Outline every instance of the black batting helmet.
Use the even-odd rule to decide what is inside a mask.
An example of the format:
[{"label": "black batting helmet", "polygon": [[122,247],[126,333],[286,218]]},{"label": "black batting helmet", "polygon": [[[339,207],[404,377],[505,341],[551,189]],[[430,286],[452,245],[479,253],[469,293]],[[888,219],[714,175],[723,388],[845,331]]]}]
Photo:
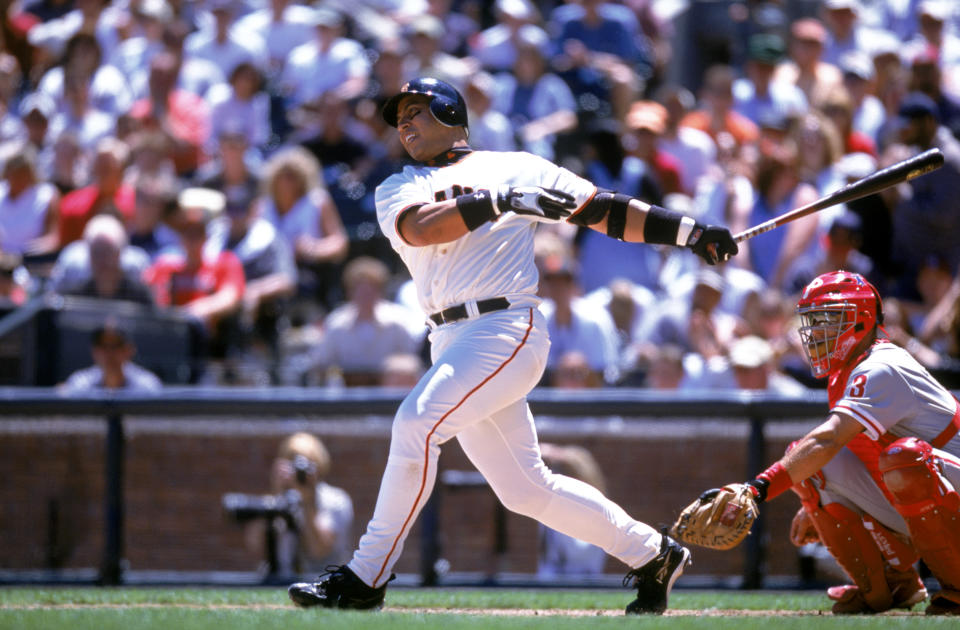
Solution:
[{"label": "black batting helmet", "polygon": [[422,77],[404,84],[399,93],[388,100],[383,107],[382,114],[385,121],[393,127],[397,126],[398,105],[401,98],[409,94],[421,94],[430,97],[430,110],[435,119],[445,126],[468,126],[466,103],[460,93],[451,85],[438,79],[427,77]]}]

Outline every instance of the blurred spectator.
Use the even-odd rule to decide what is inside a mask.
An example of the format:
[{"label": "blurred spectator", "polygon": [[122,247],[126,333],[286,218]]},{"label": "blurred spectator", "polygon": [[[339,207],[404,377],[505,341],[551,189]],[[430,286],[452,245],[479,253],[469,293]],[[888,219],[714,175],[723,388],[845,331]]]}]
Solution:
[{"label": "blurred spectator", "polygon": [[[193,33],[193,28],[181,18],[164,24],[163,39],[164,48],[162,52],[173,56],[176,73],[175,88],[199,97],[205,97],[211,88],[226,81],[226,76],[218,65],[206,58],[186,54],[185,47],[186,38]],[[139,68],[129,79],[136,98],[148,97],[151,91],[150,84],[150,73],[154,59],[152,58],[147,66]]]},{"label": "blurred spectator", "polygon": [[314,35],[314,12],[309,6],[289,0],[271,0],[261,3],[262,7],[238,18],[232,30],[240,39],[244,39],[247,33],[251,33],[265,44],[267,57],[265,71],[269,81],[275,79],[281,75],[290,52],[298,46],[310,42]]},{"label": "blurred spectator", "polygon": [[654,60],[650,46],[639,27],[636,16],[629,8],[618,3],[595,0],[581,0],[558,5],[550,15],[550,27],[554,35],[554,46],[560,54],[555,60],[555,66],[579,98],[590,92],[602,102],[583,107],[587,103],[581,102],[581,108],[602,117],[610,116],[617,120],[623,120],[630,103],[644,91],[646,82],[652,74]]},{"label": "blurred spectator", "polygon": [[149,95],[137,101],[130,111],[131,118],[136,121],[142,129],[154,129],[162,131],[169,139],[173,147],[173,161],[179,176],[190,176],[206,159],[204,148],[210,137],[210,115],[207,105],[199,96],[177,87],[180,66],[176,57],[167,51],[154,56],[150,64],[149,77]]},{"label": "blurred spectator", "polygon": [[265,558],[268,551],[265,547],[265,526],[275,529],[277,571],[282,575],[321,572],[327,565],[344,563],[348,560],[352,538],[353,506],[351,498],[345,490],[327,483],[332,464],[328,449],[320,439],[309,433],[299,432],[286,437],[282,442],[270,469],[270,488],[274,494],[293,498],[295,505],[293,528],[281,517],[268,522],[259,519],[247,525],[246,538],[248,548]]},{"label": "blurred spectator", "polygon": [[176,181],[170,176],[154,176],[142,175],[133,180],[135,191],[135,207],[134,216],[128,227],[130,244],[143,250],[154,261],[161,253],[177,246],[180,240],[174,228],[168,224],[175,210],[178,187]]},{"label": "blurred spectator", "polygon": [[262,152],[270,137],[270,102],[268,94],[264,90],[264,78],[260,70],[251,62],[244,61],[237,64],[228,76],[229,83],[212,87],[206,96],[210,108],[211,128],[211,141],[215,142],[227,128],[234,131],[242,128],[248,145]]},{"label": "blurred spectator", "polygon": [[[151,303],[150,295],[140,292],[141,276],[150,264],[150,257],[140,248],[129,245],[123,225],[118,218],[110,214],[101,214],[92,218],[84,228],[82,238],[69,244],[61,250],[50,272],[49,290],[62,295],[75,294],[94,295],[98,292],[96,275],[98,271],[107,277],[99,280],[107,294],[122,294],[137,302]],[[118,266],[123,278],[117,277]]]},{"label": "blurred spectator", "polygon": [[[778,148],[771,148],[761,153],[757,164],[756,177],[756,199],[745,225],[756,225],[785,212],[816,200],[819,196],[816,188],[800,179],[797,150],[792,143]],[[787,267],[814,242],[819,218],[812,216],[797,220],[780,229],[767,232],[742,243],[740,255],[750,262],[750,268],[774,288],[781,288]]]},{"label": "blurred spectator", "polygon": [[91,341],[91,352],[94,362],[93,366],[79,370],[70,375],[62,386],[65,391],[75,393],[101,389],[147,392],[162,389],[162,383],[152,372],[135,364],[132,360],[136,353],[136,348],[128,332],[116,321],[110,319],[93,331]]},{"label": "blurred spectator", "polygon": [[680,124],[682,120],[696,106],[693,94],[687,88],[677,85],[665,85],[657,91],[657,101],[663,105],[666,111],[664,131],[659,138],[658,145],[663,152],[672,156],[682,165],[681,174],[682,188],[691,196],[695,194],[702,179],[716,162],[716,146],[712,138],[704,131]]},{"label": "blurred spectator", "polygon": [[90,108],[103,112],[113,119],[126,113],[132,105],[132,95],[124,75],[115,67],[106,62],[100,46],[94,37],[81,31],[68,40],[61,62],[47,71],[37,85],[37,91],[48,95],[57,105],[58,111],[64,113],[77,106],[72,102],[76,97],[68,94],[67,87],[68,76],[83,82],[87,87],[86,94]]},{"label": "blurred spectator", "polygon": [[338,172],[338,177],[354,179],[350,172],[364,170],[372,159],[372,146],[375,141],[368,130],[353,117],[350,105],[334,92],[328,92],[315,102],[313,110],[316,132],[302,141],[301,145],[310,151],[320,163],[322,168]]},{"label": "blurred spectator", "polygon": [[923,93],[932,99],[937,106],[939,123],[949,129],[956,136],[960,136],[960,104],[956,97],[947,93],[944,89],[942,66],[943,62],[934,51],[926,50],[912,57],[908,86],[909,91]]},{"label": "blurred spectator", "polygon": [[779,64],[774,75],[774,80],[794,84],[802,90],[809,105],[816,107],[834,89],[842,83],[842,75],[836,66],[823,60],[823,56],[827,33],[822,23],[814,18],[802,18],[792,23],[790,41],[788,49],[789,59]]},{"label": "blurred spectator", "polygon": [[684,366],[683,362],[684,352],[683,348],[677,344],[668,343],[664,344],[649,345],[640,356],[638,366],[644,373],[643,387],[661,390],[675,390],[679,389],[684,377]]},{"label": "blurred spectator", "polygon": [[[814,186],[821,195],[834,191],[842,185],[842,177],[837,167],[844,153],[844,146],[840,131],[831,119],[824,115],[820,109],[814,109],[794,121],[789,130],[790,137],[798,149],[798,174],[801,180]],[[837,210],[833,210],[820,216],[825,218]],[[825,102],[834,97],[826,97]]]},{"label": "blurred spectator", "polygon": [[919,339],[922,334],[915,330],[909,316],[908,309],[902,301],[894,297],[883,299],[884,328],[890,340],[905,349],[923,365],[929,369],[939,368],[943,362],[942,354]]},{"label": "blurred spectator", "polygon": [[250,166],[248,137],[245,126],[234,121],[220,128],[212,154],[214,158],[198,171],[196,181],[202,187],[218,190],[229,196],[245,192],[256,192],[261,184],[258,176],[253,173]]},{"label": "blurred spectator", "polygon": [[27,34],[29,43],[34,47],[35,63],[41,65],[59,57],[63,54],[70,38],[79,33],[93,34],[105,57],[109,58],[120,39],[118,26],[126,17],[126,7],[118,6],[111,6],[107,0],[75,0],[72,5],[73,9],[59,17],[34,25]]},{"label": "blurred spectator", "polygon": [[873,279],[875,275],[872,261],[859,250],[862,240],[862,221],[859,215],[850,211],[845,211],[834,218],[821,246],[812,253],[805,254],[795,261],[787,272],[784,289],[791,294],[799,294],[807,284],[820,275],[829,271],[840,269],[860,274],[869,279]]},{"label": "blurred spectator", "polygon": [[91,105],[87,76],[71,73],[64,75],[63,94],[63,108],[49,121],[49,134],[55,138],[64,132],[72,132],[76,137],[82,151],[87,154],[92,153],[97,145],[102,139],[113,136],[116,126],[115,118]]},{"label": "blurred spectator", "polygon": [[546,319],[552,342],[548,356],[545,376],[546,382],[550,382],[562,356],[572,351],[582,352],[587,358],[589,368],[592,375],[590,382],[614,385],[619,379],[619,362],[617,352],[617,333],[612,318],[605,308],[581,297],[575,262],[567,256],[548,256],[541,261],[540,276],[541,293],[545,299],[539,307]]},{"label": "blurred spectator", "polygon": [[321,181],[318,161],[303,147],[288,147],[275,153],[265,165],[261,177],[261,210],[265,218],[276,227],[292,246],[300,271],[300,294],[309,295],[328,308],[336,301],[339,283],[334,274],[336,267],[347,255],[348,239],[336,206]]},{"label": "blurred spectator", "polygon": [[28,294],[27,287],[17,276],[20,271],[22,276],[25,271],[21,265],[21,259],[19,255],[0,250],[0,310],[6,312],[21,305],[26,301]]},{"label": "blurred spectator", "polygon": [[[599,187],[609,189],[656,204],[662,204],[663,197],[651,168],[638,157],[627,153],[620,126],[610,120],[594,122],[588,134],[589,143],[585,155],[585,175]],[[654,247],[638,247],[629,243],[614,241],[588,228],[578,231],[576,239],[577,259],[580,268],[579,281],[584,291],[588,293],[607,285],[616,277],[623,277],[651,290],[658,290],[658,276],[661,258]]]},{"label": "blurred spectator", "polygon": [[[914,277],[922,259],[933,256],[943,259],[950,270],[960,269],[960,241],[954,236],[960,232],[960,213],[956,212],[955,187],[960,171],[960,143],[939,121],[939,111],[932,99],[925,94],[914,92],[906,97],[900,106],[900,116],[903,124],[900,131],[900,139],[908,148],[901,152],[905,157],[935,147],[940,148],[946,159],[943,167],[913,180],[903,189],[910,194],[901,196],[894,213],[894,256],[906,265],[905,277]],[[910,297],[901,291],[900,297]]]},{"label": "blurred spectator", "polygon": [[334,90],[344,99],[349,100],[364,93],[370,72],[369,62],[360,43],[344,35],[345,17],[337,11],[326,6],[318,6],[314,12],[314,36],[311,41],[296,48],[289,55],[281,80],[283,90],[287,94],[290,108],[303,106],[315,101],[328,91]]},{"label": "blurred spectator", "polygon": [[271,223],[257,214],[254,191],[235,187],[226,196],[226,213],[229,220],[229,227],[223,249],[233,252],[242,264],[246,282],[244,290],[242,312],[244,325],[252,328],[254,351],[266,352],[275,357],[286,300],[296,292],[297,271],[291,246]]},{"label": "blurred spectator", "polygon": [[720,134],[729,134],[739,147],[756,142],[758,135],[758,128],[750,119],[734,110],[733,82],[735,78],[732,67],[725,65],[713,65],[705,72],[700,108],[686,115],[680,124],[701,130],[717,141]]},{"label": "blurred spectator", "polygon": [[26,140],[27,132],[25,127],[19,116],[18,106],[22,79],[22,75],[19,63],[13,55],[0,51],[0,143]]},{"label": "blurred spectator", "polygon": [[960,358],[960,274],[955,274],[948,288],[942,291],[942,295],[928,312],[919,328],[918,335],[921,341],[932,344],[955,360]]},{"label": "blurred spectator", "polygon": [[469,76],[478,69],[477,64],[468,58],[458,58],[444,51],[442,45],[444,30],[443,22],[436,16],[425,14],[414,18],[405,30],[405,35],[409,43],[410,51],[403,64],[404,78],[408,80],[424,76],[434,77],[450,83],[462,90]]},{"label": "blurred spectator", "polygon": [[806,391],[805,387],[776,368],[775,358],[771,345],[761,337],[750,335],[734,340],[727,356],[717,356],[701,361],[699,357],[688,355],[684,363],[685,375],[680,389],[728,389],[733,388],[752,391],[764,391],[792,397],[802,397]]},{"label": "blurred spectator", "polygon": [[75,133],[67,131],[59,135],[52,144],[40,153],[38,163],[41,171],[47,175],[48,181],[57,188],[61,195],[65,195],[82,187],[90,181],[90,176],[92,156],[83,152],[80,146]]},{"label": "blurred spectator", "polygon": [[777,66],[785,57],[786,47],[781,37],[770,33],[758,33],[749,38],[744,76],[735,80],[732,87],[735,111],[751,120],[755,124],[760,125],[765,121],[773,119],[789,119],[806,111],[808,107],[805,95],[795,84],[783,81],[775,81],[774,77]]},{"label": "blurred spectator", "polygon": [[682,186],[683,164],[672,155],[660,149],[660,139],[666,130],[667,111],[664,106],[653,101],[636,101],[631,106],[625,120],[625,126],[631,134],[628,141],[628,151],[642,161],[650,170],[662,194],[686,192]]},{"label": "blurred spectator", "polygon": [[172,22],[174,17],[173,10],[167,0],[140,0],[131,7],[133,34],[122,41],[108,60],[110,64],[122,72],[128,81],[148,67],[154,56],[164,50],[163,36],[166,24]]},{"label": "blurred spectator", "polygon": [[824,61],[838,66],[844,55],[854,51],[859,51],[870,55],[876,47],[884,45],[890,41],[898,41],[894,33],[866,24],[864,18],[865,11],[860,0],[823,0],[821,13],[827,33],[823,56]]},{"label": "blurred spectator", "polygon": [[124,181],[124,175],[129,159],[129,148],[125,143],[112,137],[105,137],[97,145],[91,166],[93,180],[91,184],[64,195],[60,204],[59,243],[62,247],[80,238],[88,221],[97,214],[111,214],[126,223],[133,217],[135,205],[134,189]]},{"label": "blurred spectator", "polygon": [[470,75],[464,95],[468,106],[468,116],[470,132],[470,146],[477,150],[514,151],[517,147],[513,125],[505,114],[493,108],[493,100],[497,87],[496,80],[487,72],[481,71]]},{"label": "blurred spectator", "polygon": [[872,138],[854,128],[854,104],[846,88],[840,87],[825,98],[821,106],[823,114],[834,124],[843,147],[841,150],[843,154],[856,153],[865,153],[877,158],[876,144]]},{"label": "blurred spectator", "polygon": [[322,375],[319,379],[333,385],[339,378],[347,386],[377,385],[381,380],[384,358],[397,353],[410,354],[417,350],[415,340],[408,330],[410,311],[386,299],[385,294],[390,277],[388,268],[381,261],[367,257],[359,257],[350,261],[344,269],[343,278],[347,301],[331,311],[324,319],[321,340],[311,352],[313,370]]},{"label": "blurred spectator", "polygon": [[461,57],[468,56],[468,43],[479,31],[479,23],[465,11],[470,11],[470,4],[451,0],[427,0],[426,13],[440,19],[442,23],[441,49],[447,53]]},{"label": "blurred spectator", "polygon": [[637,366],[637,355],[643,351],[646,345],[641,336],[645,319],[655,310],[656,297],[653,292],[622,277],[612,279],[608,286],[596,289],[585,296],[587,300],[604,307],[610,315],[616,328],[618,357],[624,382],[620,384],[627,384]]},{"label": "blurred spectator", "polygon": [[203,188],[187,188],[180,193],[178,199],[178,215],[174,218],[183,251],[163,254],[145,271],[144,278],[153,289],[157,306],[174,309],[202,325],[197,327],[196,333],[207,336],[197,342],[208,344],[204,352],[214,359],[224,359],[236,341],[236,316],[243,303],[245,280],[242,265],[233,252],[222,250],[216,253],[205,248],[210,220],[224,211],[225,199],[223,193]]},{"label": "blurred spectator", "polygon": [[38,176],[36,151],[32,147],[19,143],[8,143],[5,147],[7,154],[3,163],[3,180],[0,184],[0,251],[24,255],[40,255],[54,252],[59,246],[57,231],[59,216],[60,195],[54,186],[41,180]]},{"label": "blurred spectator", "polygon": [[218,66],[224,77],[231,77],[238,64],[247,63],[262,69],[266,63],[267,53],[263,42],[257,34],[248,31],[241,33],[231,30],[241,5],[239,0],[205,0],[204,7],[213,15],[212,26],[202,27],[187,37],[184,44],[185,57],[204,59],[212,62]]},{"label": "blurred spectator", "polygon": [[570,350],[559,357],[556,366],[550,373],[549,387],[579,389],[599,387],[603,384],[597,373],[590,367],[588,358],[583,352],[576,350]]},{"label": "blurred spectator", "polygon": [[884,122],[885,116],[883,105],[875,94],[876,83],[875,78],[876,74],[871,58],[858,51],[853,51],[840,58],[839,66],[843,74],[843,83],[850,97],[853,111],[852,126],[854,130],[864,134],[876,144],[879,139],[879,131]]},{"label": "blurred spectator", "polygon": [[384,359],[380,373],[379,385],[385,387],[400,387],[410,390],[418,382],[425,370],[423,362],[419,355],[411,353],[390,354]]},{"label": "blurred spectator", "polygon": [[725,281],[722,275],[711,269],[701,268],[695,275],[694,287],[687,300],[672,300],[660,302],[645,324],[639,339],[654,345],[671,344],[679,345],[687,353],[695,353],[706,359],[725,355],[736,334],[739,324],[738,318],[718,309],[725,287]]},{"label": "blurred spectator", "polygon": [[541,23],[541,15],[534,3],[529,0],[495,0],[493,7],[495,23],[479,32],[469,41],[470,55],[479,60],[482,68],[492,73],[507,72],[514,66],[516,59],[515,42],[520,29],[527,25],[535,25]]},{"label": "blurred spectator", "polygon": [[545,32],[538,27],[530,25],[521,28],[516,37],[516,59],[511,71],[496,75],[497,92],[493,102],[494,108],[506,115],[512,123],[521,149],[551,160],[556,156],[557,135],[575,130],[577,125],[576,104],[573,95],[566,83],[558,76],[549,71],[547,60],[549,40]]},{"label": "blurred spectator", "polygon": [[[949,0],[924,0],[916,4],[917,29],[911,32],[912,37],[902,45],[902,55],[904,59],[910,60],[921,54],[929,54],[947,67],[960,63],[960,35],[956,31],[955,4]],[[952,25],[947,23],[953,15],[955,20]]]},{"label": "blurred spectator", "polygon": [[50,122],[56,113],[56,106],[54,102],[48,95],[38,92],[34,92],[25,96],[20,105],[20,116],[26,130],[26,138],[30,145],[38,152],[46,148],[52,139],[48,133]]},{"label": "blurred spectator", "polygon": [[[537,568],[537,577],[552,579],[563,576],[579,578],[585,576],[597,576],[602,574],[606,561],[605,553],[601,548],[576,539],[540,524],[538,528],[540,541]],[[585,482],[604,493],[606,486],[602,471],[598,463],[588,450],[578,445],[563,446],[550,443],[540,443],[540,449],[543,462],[552,472]]]},{"label": "blurred spectator", "polygon": [[[130,262],[125,270],[120,258],[129,247],[127,235],[122,224],[115,217],[108,215],[100,215],[91,219],[85,230],[82,245],[86,251],[86,256],[89,263],[89,273],[83,277],[77,276],[70,282],[64,282],[68,277],[57,274],[54,289],[61,294],[112,300],[128,301],[149,305],[154,304],[151,292],[138,275],[129,272]],[[133,253],[133,249],[125,255],[129,261],[136,256],[142,258],[143,252]],[[64,249],[63,260],[58,260],[58,266],[71,258],[68,249]]]}]

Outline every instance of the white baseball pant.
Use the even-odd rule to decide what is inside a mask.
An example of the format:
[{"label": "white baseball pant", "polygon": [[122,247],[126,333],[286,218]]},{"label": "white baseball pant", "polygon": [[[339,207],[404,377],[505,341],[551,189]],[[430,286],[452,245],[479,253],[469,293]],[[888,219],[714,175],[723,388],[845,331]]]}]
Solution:
[{"label": "white baseball pant", "polygon": [[433,489],[441,444],[456,436],[468,458],[486,478],[498,498],[508,509],[535,519],[552,528],[600,547],[632,568],[642,566],[659,552],[661,536],[655,529],[630,517],[623,509],[585,482],[550,472],[541,458],[533,417],[526,402],[526,394],[537,384],[544,370],[549,347],[546,322],[537,308],[513,308],[437,328],[431,335],[433,365],[399,406],[394,420],[389,454],[372,518],[348,567],[367,584],[377,588],[389,578],[413,523]]}]

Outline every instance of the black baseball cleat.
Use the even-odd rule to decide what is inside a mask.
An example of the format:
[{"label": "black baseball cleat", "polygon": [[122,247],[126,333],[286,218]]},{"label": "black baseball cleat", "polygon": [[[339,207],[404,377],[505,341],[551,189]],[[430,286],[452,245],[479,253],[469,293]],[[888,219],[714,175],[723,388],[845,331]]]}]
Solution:
[{"label": "black baseball cleat", "polygon": [[345,565],[328,567],[325,573],[320,576],[320,581],[315,583],[305,582],[292,584],[288,589],[288,594],[295,605],[302,607],[317,607],[364,610],[381,608],[384,602],[387,583],[395,578],[393,574],[380,588],[370,587],[361,580]]},{"label": "black baseball cleat", "polygon": [[667,608],[668,596],[675,582],[683,572],[685,566],[690,563],[691,552],[664,533],[663,533],[660,551],[656,557],[644,565],[627,573],[623,581],[624,586],[635,587],[638,591],[638,597],[626,606],[626,614],[662,614]]}]

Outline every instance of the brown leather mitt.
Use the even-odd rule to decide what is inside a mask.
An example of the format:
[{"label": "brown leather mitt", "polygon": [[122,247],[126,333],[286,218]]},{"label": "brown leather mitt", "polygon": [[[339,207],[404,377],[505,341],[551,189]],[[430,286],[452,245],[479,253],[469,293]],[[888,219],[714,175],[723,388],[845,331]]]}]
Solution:
[{"label": "brown leather mitt", "polygon": [[683,510],[671,529],[671,535],[679,541],[712,549],[725,550],[735,547],[747,536],[758,514],[758,508],[753,489],[748,484],[738,483],[706,491]]}]

